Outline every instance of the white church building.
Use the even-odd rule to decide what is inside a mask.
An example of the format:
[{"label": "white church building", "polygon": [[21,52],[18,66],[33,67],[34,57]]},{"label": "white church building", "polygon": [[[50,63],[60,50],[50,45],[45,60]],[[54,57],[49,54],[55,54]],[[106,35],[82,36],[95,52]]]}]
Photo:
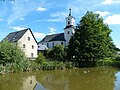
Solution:
[{"label": "white church building", "polygon": [[49,48],[52,48],[56,45],[62,45],[67,46],[69,43],[70,39],[73,35],[75,32],[74,27],[75,29],[75,19],[71,14],[71,9],[69,9],[69,14],[66,18],[66,25],[64,29],[64,33],[53,34],[51,35],[47,35],[39,42],[38,43],[38,50],[45,50]]}]

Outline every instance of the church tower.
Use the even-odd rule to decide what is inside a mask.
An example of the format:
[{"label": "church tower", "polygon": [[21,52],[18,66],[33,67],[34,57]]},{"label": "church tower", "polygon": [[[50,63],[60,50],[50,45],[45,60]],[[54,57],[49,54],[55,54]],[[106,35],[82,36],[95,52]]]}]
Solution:
[{"label": "church tower", "polygon": [[64,29],[64,36],[66,41],[66,45],[68,45],[71,37],[72,37],[75,32],[74,29],[75,23],[75,19],[71,14],[71,9],[69,9],[69,14],[67,18],[66,16],[66,27]]}]

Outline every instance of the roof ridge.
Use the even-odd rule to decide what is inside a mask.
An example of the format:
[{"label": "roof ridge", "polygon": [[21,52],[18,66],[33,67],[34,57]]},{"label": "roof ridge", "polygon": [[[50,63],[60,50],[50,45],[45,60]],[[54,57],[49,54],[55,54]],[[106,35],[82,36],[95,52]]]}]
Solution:
[{"label": "roof ridge", "polygon": [[54,35],[63,34],[61,33],[57,33],[55,34],[45,35],[47,36]]},{"label": "roof ridge", "polygon": [[12,32],[8,34],[19,32],[24,31],[26,30],[26,31],[30,29],[31,28],[27,28],[22,30]]}]

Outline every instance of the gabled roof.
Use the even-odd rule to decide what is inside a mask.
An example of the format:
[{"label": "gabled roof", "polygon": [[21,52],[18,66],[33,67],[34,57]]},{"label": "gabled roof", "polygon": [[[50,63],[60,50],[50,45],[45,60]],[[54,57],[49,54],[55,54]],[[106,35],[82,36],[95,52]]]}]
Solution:
[{"label": "gabled roof", "polygon": [[10,33],[6,36],[3,40],[7,39],[9,42],[16,42],[28,31],[26,30],[30,30],[31,33],[36,42],[37,44],[37,42],[30,28],[29,28],[22,30]]},{"label": "gabled roof", "polygon": [[46,42],[55,41],[65,41],[64,34],[65,33],[61,33],[57,34],[47,35],[38,43]]}]

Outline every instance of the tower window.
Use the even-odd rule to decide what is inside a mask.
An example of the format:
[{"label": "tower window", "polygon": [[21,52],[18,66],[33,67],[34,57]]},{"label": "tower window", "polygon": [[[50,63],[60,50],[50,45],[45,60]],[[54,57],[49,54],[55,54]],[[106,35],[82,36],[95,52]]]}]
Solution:
[{"label": "tower window", "polygon": [[68,21],[68,26],[70,23],[70,21]]},{"label": "tower window", "polygon": [[69,30],[67,33],[69,34]]},{"label": "tower window", "polygon": [[30,37],[28,37],[28,41],[30,41]]}]

